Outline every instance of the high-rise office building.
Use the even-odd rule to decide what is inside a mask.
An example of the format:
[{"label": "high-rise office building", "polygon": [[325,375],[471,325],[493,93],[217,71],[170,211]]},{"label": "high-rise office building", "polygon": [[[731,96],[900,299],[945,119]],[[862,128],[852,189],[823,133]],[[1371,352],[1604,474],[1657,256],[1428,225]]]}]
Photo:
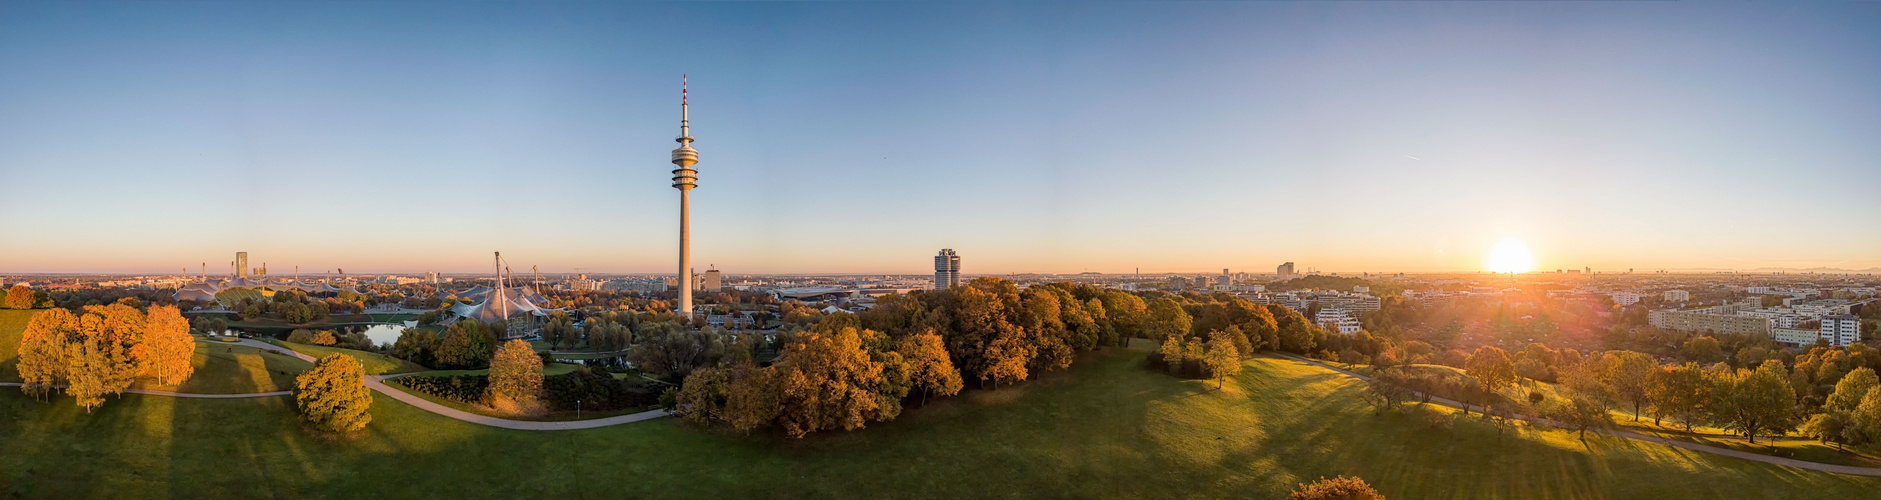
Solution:
[{"label": "high-rise office building", "polygon": [[1276,274],[1283,278],[1295,274],[1295,266],[1293,262],[1286,262],[1276,268]]},{"label": "high-rise office building", "polygon": [[960,257],[951,249],[942,249],[935,258],[935,276],[934,289],[938,290],[951,288],[959,285]]},{"label": "high-rise office building", "polygon": [[703,277],[702,290],[709,292],[716,292],[722,290],[722,280],[721,271],[714,269],[707,270]]},{"label": "high-rise office building", "polygon": [[248,258],[246,252],[237,252],[235,264],[235,278],[244,278],[248,276]]}]

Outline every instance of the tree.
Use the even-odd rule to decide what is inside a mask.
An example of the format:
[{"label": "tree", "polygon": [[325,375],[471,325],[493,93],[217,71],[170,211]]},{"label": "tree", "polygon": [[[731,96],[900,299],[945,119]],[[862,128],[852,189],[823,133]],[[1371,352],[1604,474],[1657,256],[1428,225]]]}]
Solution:
[{"label": "tree", "polygon": [[144,342],[149,352],[149,368],[154,371],[160,382],[167,385],[179,385],[193,374],[193,355],[195,344],[194,339],[188,335],[189,324],[174,306],[154,306],[149,309]]},{"label": "tree", "polygon": [[628,354],[628,359],[647,372],[676,379],[683,379],[695,369],[706,365],[720,350],[719,340],[707,332],[695,330],[672,322],[642,323],[642,341]]},{"label": "tree", "polygon": [[331,346],[336,344],[338,340],[332,330],[321,330],[314,334],[311,343],[323,346]]},{"label": "tree", "polygon": [[1192,318],[1174,299],[1167,297],[1160,297],[1149,303],[1147,315],[1143,328],[1145,334],[1151,339],[1160,342],[1172,336],[1185,336],[1189,333],[1192,323]]},{"label": "tree", "polygon": [[81,342],[66,344],[67,373],[69,381],[66,393],[76,398],[77,404],[86,408],[87,413],[104,402],[103,395],[110,391],[109,382],[113,368],[106,349],[100,346],[96,338],[88,338]]},{"label": "tree", "polygon": [[1794,415],[1795,391],[1789,383],[1782,361],[1768,360],[1753,370],[1740,370],[1736,373],[1723,375],[1716,385],[1713,401],[1713,415],[1719,424],[1743,433],[1753,444],[1756,435],[1762,431],[1788,428]]},{"label": "tree", "polygon": [[407,328],[402,330],[400,335],[393,345],[391,354],[395,357],[428,367],[437,366],[435,355],[439,342],[439,336],[427,330],[415,328]]},{"label": "tree", "polygon": [[1161,344],[1158,353],[1161,354],[1162,360],[1166,365],[1166,369],[1172,373],[1179,372],[1184,359],[1185,351],[1185,338],[1180,336],[1171,336],[1164,339]]},{"label": "tree", "polygon": [[1290,493],[1290,500],[1384,500],[1385,497],[1360,478],[1340,476],[1334,479],[1327,479],[1323,477],[1309,484],[1301,484]]},{"label": "tree", "polygon": [[1801,427],[1802,434],[1825,443],[1834,443],[1838,450],[1842,449],[1844,444],[1850,442],[1850,438],[1858,433],[1851,432],[1853,425],[1851,411],[1836,409],[1811,416]]},{"label": "tree", "polygon": [[1824,410],[1855,411],[1867,394],[1881,383],[1877,378],[1876,372],[1872,369],[1864,367],[1851,371],[1837,383],[1833,392],[1829,395],[1824,404]]},{"label": "tree", "polygon": [[1409,391],[1403,386],[1404,374],[1398,369],[1384,369],[1368,380],[1367,385],[1362,395],[1367,402],[1373,405],[1376,414],[1381,414],[1387,410],[1396,408],[1399,404],[1410,396]]},{"label": "tree", "polygon": [[1700,364],[1710,364],[1724,360],[1723,350],[1716,338],[1709,336],[1699,336],[1685,342],[1682,349],[1682,353],[1684,357]]},{"label": "tree", "polygon": [[906,392],[897,393],[896,388],[884,375],[884,363],[877,360],[863,347],[863,337],[878,335],[871,331],[858,332],[855,328],[845,327],[833,332],[812,330],[797,337],[785,349],[778,363],[773,368],[781,410],[776,419],[791,437],[800,437],[817,430],[838,428],[852,430],[864,427],[867,422],[889,420],[899,414],[899,402]]},{"label": "tree", "polygon": [[363,367],[357,359],[349,355],[335,353],[320,359],[312,370],[297,376],[294,394],[297,407],[303,421],[317,429],[332,432],[354,432],[362,429],[372,420],[368,411],[372,402],[371,392],[365,385]]},{"label": "tree", "polygon": [[540,399],[543,385],[543,362],[527,341],[516,339],[505,343],[497,352],[490,363],[488,395],[493,407],[501,411],[521,415],[533,415],[543,412]]},{"label": "tree", "polygon": [[963,384],[959,372],[954,367],[946,351],[942,338],[930,330],[926,332],[907,336],[900,341],[897,350],[901,355],[914,388],[922,389],[922,407],[930,393],[938,393],[943,396],[957,394]]},{"label": "tree", "polygon": [[34,293],[28,285],[20,284],[16,284],[7,291],[6,298],[6,307],[13,309],[33,309],[35,305],[34,298]]},{"label": "tree", "polygon": [[1580,439],[1585,439],[1585,431],[1591,428],[1603,428],[1611,425],[1612,419],[1607,406],[1598,399],[1578,394],[1574,394],[1547,413],[1548,417],[1578,432]]},{"label": "tree", "polygon": [[677,405],[680,415],[691,421],[702,423],[718,420],[727,420],[726,413],[731,387],[730,370],[718,367],[706,367],[694,370],[686,376],[677,395]]},{"label": "tree", "polygon": [[1242,366],[1238,350],[1233,341],[1229,339],[1227,335],[1217,335],[1207,343],[1208,345],[1204,360],[1211,374],[1218,379],[1218,390],[1222,389],[1228,376],[1239,372]]},{"label": "tree", "polygon": [[1659,416],[1670,416],[1684,426],[1689,433],[1694,425],[1702,422],[1706,412],[1705,408],[1711,397],[1710,381],[1697,363],[1686,363],[1676,367],[1664,367],[1654,371],[1648,381],[1648,396],[1657,426]]},{"label": "tree", "polygon": [[1881,442],[1881,391],[1871,390],[1862,400],[1855,411],[1851,412],[1848,427],[1844,431],[1852,443],[1873,445]]},{"label": "tree", "polygon": [[580,337],[573,325],[572,319],[568,317],[566,313],[558,312],[552,315],[544,325],[543,337],[550,342],[551,349],[558,349],[564,345],[572,346],[580,341]]},{"label": "tree", "polygon": [[68,377],[67,345],[69,336],[77,334],[77,318],[67,310],[55,308],[33,315],[23,332],[19,348],[17,369],[24,381],[23,389],[25,393],[36,398],[44,397],[57,381]]},{"label": "tree", "polygon": [[1491,346],[1482,346],[1472,353],[1465,362],[1465,369],[1468,374],[1477,381],[1488,394],[1495,394],[1503,387],[1512,383],[1516,377],[1514,366],[1506,352],[1499,348]]},{"label": "tree", "polygon": [[1610,387],[1617,398],[1634,406],[1634,421],[1639,420],[1640,408],[1650,401],[1648,394],[1648,380],[1652,373],[1660,368],[1650,355],[1633,351],[1609,351],[1602,357],[1601,378]]}]

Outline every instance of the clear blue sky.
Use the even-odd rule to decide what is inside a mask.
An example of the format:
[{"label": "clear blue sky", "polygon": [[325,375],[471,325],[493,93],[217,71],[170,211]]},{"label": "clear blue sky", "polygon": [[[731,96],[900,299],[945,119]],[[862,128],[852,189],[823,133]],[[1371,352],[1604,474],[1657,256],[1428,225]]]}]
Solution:
[{"label": "clear blue sky", "polygon": [[1,3],[0,31],[0,272],[173,272],[205,262],[216,273],[241,249],[275,272],[479,271],[497,249],[516,267],[540,265],[545,272],[672,272],[678,209],[667,162],[677,131],[679,74],[691,73],[701,188],[693,192],[694,262],[732,272],[929,272],[936,249],[958,249],[966,272],[1270,270],[1282,260],[1332,271],[1476,270],[1497,240],[1524,239],[1541,268],[1881,267],[1881,4],[1740,5],[1608,2],[1528,3],[1213,2],[1021,3],[233,2]]}]

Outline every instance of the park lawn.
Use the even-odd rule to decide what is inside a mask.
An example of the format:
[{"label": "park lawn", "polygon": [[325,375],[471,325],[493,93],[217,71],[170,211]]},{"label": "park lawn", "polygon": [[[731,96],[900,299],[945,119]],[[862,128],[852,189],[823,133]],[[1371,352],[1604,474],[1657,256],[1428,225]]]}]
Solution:
[{"label": "park lawn", "polygon": [[16,369],[19,346],[22,340],[24,330],[31,317],[39,310],[26,310],[0,309],[0,381],[9,382],[23,382]]},{"label": "park lawn", "polygon": [[548,432],[514,431],[455,421],[376,395],[371,426],[357,439],[313,438],[296,423],[288,397],[204,400],[125,395],[88,414],[65,398],[39,404],[14,391],[0,391],[0,438],[0,486],[16,497],[485,497],[732,498],[755,497],[1117,497],[1279,498],[1297,484],[1322,476],[1359,475],[1392,498],[1859,498],[1881,488],[1881,478],[1846,476],[1783,467],[1629,440],[1518,426],[1503,436],[1473,418],[1436,430],[1409,411],[1375,415],[1359,397],[1360,382],[1305,363],[1272,358],[1254,358],[1219,391],[1212,382],[1182,380],[1144,369],[1143,350],[1083,357],[1071,370],[995,390],[972,390],[854,432],[827,432],[796,441],[761,432],[748,435],[720,427],[702,428],[671,418],[596,429]]},{"label": "park lawn", "polygon": [[483,405],[471,405],[415,391],[398,382],[398,378],[384,381],[388,386],[428,401],[462,411],[480,415],[506,419],[528,421],[565,421],[588,420],[644,412],[658,407],[617,410],[604,412],[592,411],[574,412],[554,412],[538,417],[524,417],[504,413]]},{"label": "park lawn", "polygon": [[418,372],[426,370],[425,367],[404,360],[381,354],[336,347],[296,343],[273,339],[264,339],[264,341],[319,359],[335,353],[341,353],[353,356],[359,360],[368,375],[379,375]]},{"label": "park lawn", "polygon": [[190,378],[178,385],[166,385],[151,379],[141,379],[131,386],[136,390],[208,394],[236,394],[292,390],[296,376],[312,368],[312,364],[295,357],[251,347],[204,342],[196,342],[192,363],[195,369]]}]

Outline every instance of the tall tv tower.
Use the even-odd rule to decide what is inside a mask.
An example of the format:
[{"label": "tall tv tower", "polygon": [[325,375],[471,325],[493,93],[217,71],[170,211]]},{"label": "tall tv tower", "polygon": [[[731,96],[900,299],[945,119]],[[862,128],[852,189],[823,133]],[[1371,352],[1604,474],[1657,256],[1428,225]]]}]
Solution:
[{"label": "tall tv tower", "polygon": [[688,323],[692,318],[692,284],[689,272],[690,267],[689,222],[689,191],[696,187],[697,171],[691,167],[697,162],[697,151],[689,145],[694,140],[689,134],[689,110],[687,77],[682,74],[682,119],[681,136],[675,140],[681,145],[671,153],[671,162],[678,167],[673,170],[673,187],[681,192],[678,276],[678,303],[677,314]]}]

